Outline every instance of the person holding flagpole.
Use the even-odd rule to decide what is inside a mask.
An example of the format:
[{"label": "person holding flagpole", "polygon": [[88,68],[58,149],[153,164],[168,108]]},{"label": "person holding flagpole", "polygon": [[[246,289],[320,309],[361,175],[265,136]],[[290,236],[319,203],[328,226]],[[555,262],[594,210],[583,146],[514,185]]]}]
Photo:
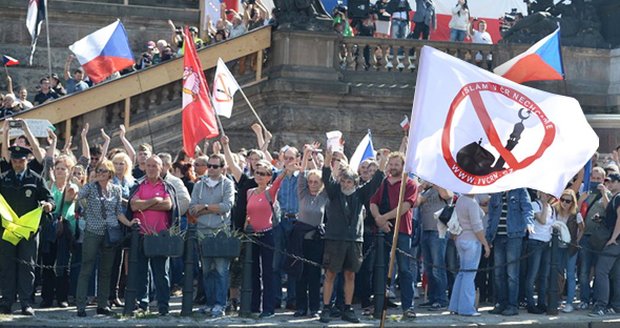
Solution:
[{"label": "person holding flagpole", "polygon": [[[403,312],[403,318],[412,319],[416,317],[414,309],[414,291],[415,283],[411,269],[410,258],[403,254],[409,254],[411,246],[411,236],[413,231],[412,208],[416,205],[417,187],[413,179],[407,179],[405,183],[405,195],[401,207],[401,218],[399,227],[394,227],[397,211],[398,201],[405,161],[405,155],[400,152],[393,152],[387,156],[388,160],[387,169],[388,176],[383,181],[381,185],[370,199],[370,210],[378,228],[386,233],[385,238],[388,244],[392,244],[392,229],[398,229],[398,236],[397,247],[405,253],[397,252],[396,258],[398,265],[401,293],[401,305]],[[385,259],[389,260],[390,247],[385,247],[386,255]]]}]

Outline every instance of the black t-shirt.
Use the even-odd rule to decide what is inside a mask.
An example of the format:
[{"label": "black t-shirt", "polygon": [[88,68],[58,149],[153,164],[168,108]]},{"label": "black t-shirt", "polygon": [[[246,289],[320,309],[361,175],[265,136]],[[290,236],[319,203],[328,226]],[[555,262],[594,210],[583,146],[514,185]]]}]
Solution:
[{"label": "black t-shirt", "polygon": [[255,188],[258,186],[253,178],[251,178],[245,174],[242,174],[240,179],[238,182],[233,179],[235,182],[236,191],[235,198],[235,205],[233,206],[231,214],[233,229],[242,229],[244,225],[247,212],[246,213],[247,199],[247,193],[249,189]]},{"label": "black t-shirt", "polygon": [[132,171],[132,175],[136,180],[141,178],[145,175],[145,171],[141,170],[137,164]]},{"label": "black t-shirt", "polygon": [[617,214],[617,210],[619,206],[620,208],[620,193],[619,193],[615,195],[614,195],[607,205],[605,218],[604,220],[606,227],[612,231],[613,231],[614,228],[617,220],[618,219]]},{"label": "black t-shirt", "polygon": [[44,93],[40,92],[36,95],[35,94],[34,101],[35,105],[39,105],[44,103],[46,101],[51,98],[55,99],[59,98],[59,95],[51,89],[50,90],[48,93]]}]

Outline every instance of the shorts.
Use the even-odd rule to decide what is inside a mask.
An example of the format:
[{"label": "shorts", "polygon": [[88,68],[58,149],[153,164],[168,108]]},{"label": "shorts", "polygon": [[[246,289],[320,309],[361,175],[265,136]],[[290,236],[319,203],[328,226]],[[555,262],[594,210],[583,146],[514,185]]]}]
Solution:
[{"label": "shorts", "polygon": [[362,242],[331,240],[324,240],[324,251],[323,264],[324,268],[332,272],[337,273],[344,271],[356,272],[360,269],[363,259]]}]

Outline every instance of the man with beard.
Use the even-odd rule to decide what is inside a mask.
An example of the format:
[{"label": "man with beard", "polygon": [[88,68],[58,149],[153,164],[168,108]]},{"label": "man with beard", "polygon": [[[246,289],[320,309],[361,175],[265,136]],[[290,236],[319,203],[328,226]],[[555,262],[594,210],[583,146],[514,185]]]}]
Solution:
[{"label": "man with beard", "polygon": [[340,170],[337,182],[332,176],[332,170],[329,163],[332,163],[332,152],[329,148],[326,157],[322,177],[328,197],[330,201],[326,209],[326,222],[323,264],[326,270],[323,288],[323,300],[324,306],[319,320],[324,323],[329,322],[331,308],[330,301],[336,275],[341,271],[344,271],[344,279],[345,303],[341,319],[357,324],[359,320],[355,314],[351,305],[354,291],[355,274],[360,268],[362,263],[363,223],[364,216],[362,209],[364,205],[379,186],[384,177],[383,169],[386,163],[385,156],[381,159],[380,168],[369,182],[359,187],[359,175],[340,160],[336,167]]},{"label": "man with beard", "polygon": [[[404,154],[400,152],[394,152],[388,155],[387,171],[389,175],[384,181],[370,200],[370,210],[375,220],[377,227],[386,233],[386,239],[391,245],[392,239],[392,228],[396,229],[394,226],[395,222],[405,160]],[[417,188],[415,182],[407,178],[405,188],[405,194],[403,202],[401,206],[401,220],[399,224],[398,231],[399,235],[397,245],[400,250],[409,254],[411,246],[411,237],[413,229],[412,213],[411,209],[415,205],[417,197]],[[414,287],[414,283],[409,257],[403,255],[404,253],[399,252],[395,254],[398,265],[401,293],[401,304],[403,312],[403,317],[412,319],[417,316],[413,308]],[[386,254],[385,259],[389,261],[389,256],[390,248],[385,248]]]}]

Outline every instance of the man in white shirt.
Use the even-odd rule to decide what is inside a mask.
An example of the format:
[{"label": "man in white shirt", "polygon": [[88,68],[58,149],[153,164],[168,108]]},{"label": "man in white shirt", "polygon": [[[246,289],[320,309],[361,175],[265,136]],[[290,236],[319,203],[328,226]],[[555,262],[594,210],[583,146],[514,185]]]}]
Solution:
[{"label": "man in white shirt", "polygon": [[[472,40],[472,43],[483,44],[494,44],[491,35],[487,31],[487,25],[486,21],[474,19],[474,23],[477,21],[478,23],[478,28],[477,30],[473,28],[473,24],[470,24],[470,32]],[[484,56],[483,56],[482,52],[478,51],[475,56],[475,61],[478,66],[482,67],[483,60]],[[490,70],[492,61],[492,54],[488,53],[486,56],[487,65]]]}]

